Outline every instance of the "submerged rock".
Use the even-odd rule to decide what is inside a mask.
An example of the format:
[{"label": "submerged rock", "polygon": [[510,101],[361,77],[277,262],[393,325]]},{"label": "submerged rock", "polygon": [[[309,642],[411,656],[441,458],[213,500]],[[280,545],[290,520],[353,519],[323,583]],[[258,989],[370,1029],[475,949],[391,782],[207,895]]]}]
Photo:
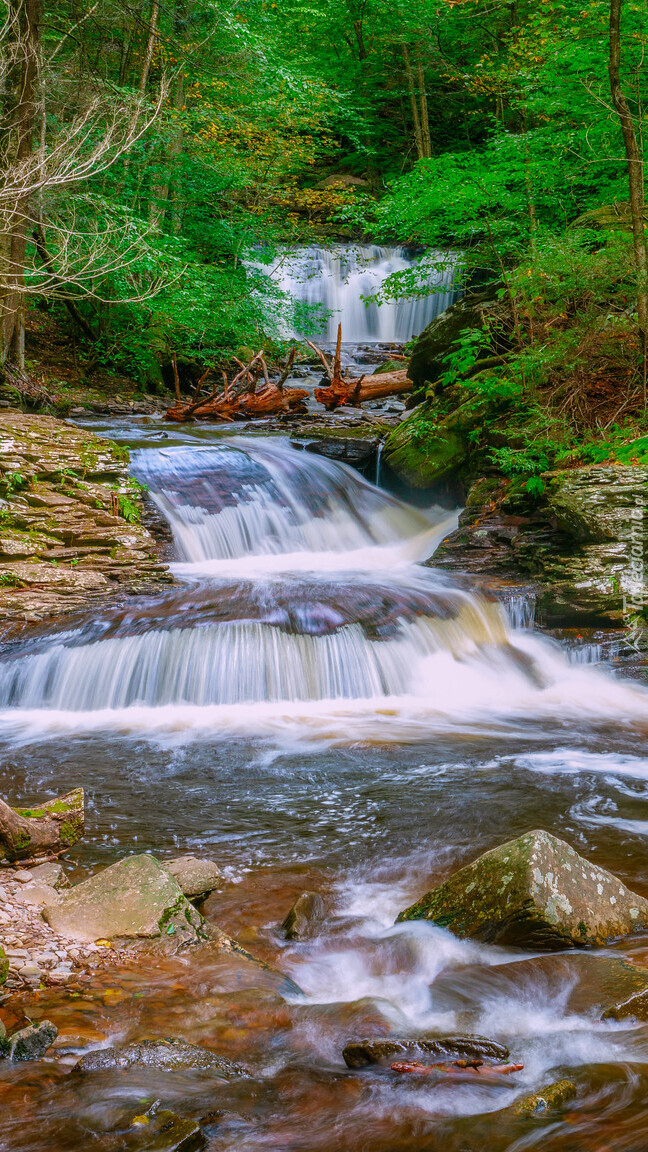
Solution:
[{"label": "submerged rock", "polygon": [[40,1059],[53,1044],[58,1034],[58,1029],[49,1020],[44,1020],[40,1024],[27,1026],[7,1037],[0,1038],[0,1055],[14,1062],[23,1062]]},{"label": "submerged rock", "polygon": [[565,948],[604,944],[613,937],[625,936],[648,926],[648,901],[628,889],[618,878],[581,857],[569,844],[542,830],[536,830],[491,850],[460,870],[399,915],[398,921],[426,919],[448,929],[459,937],[468,937],[492,944],[509,945],[551,951]]},{"label": "submerged rock", "polygon": [[349,1068],[359,1068],[374,1064],[389,1063],[395,1059],[405,1059],[410,1060],[422,1056],[441,1061],[480,1059],[501,1062],[509,1058],[509,1049],[498,1043],[483,1037],[470,1035],[462,1036],[449,1035],[424,1038],[374,1038],[357,1041],[347,1044],[343,1051],[344,1060]]},{"label": "submerged rock", "polygon": [[57,902],[46,906],[43,915],[52,928],[61,935],[87,942],[100,939],[173,937],[178,943],[193,943],[206,938],[203,918],[184,896],[175,878],[153,856],[142,854],[124,859],[69,890],[59,894]]},{"label": "submerged rock", "polygon": [[131,1152],[184,1152],[198,1152],[205,1147],[207,1141],[199,1123],[187,1117],[181,1117],[169,1110],[163,1109],[152,1114],[148,1113],[134,1118],[132,1126],[132,1132],[127,1135],[127,1149]]},{"label": "submerged rock", "polygon": [[307,939],[315,934],[320,925],[324,922],[327,912],[326,903],[321,895],[316,892],[306,891],[299,896],[282,924],[281,929],[287,939],[296,941]]},{"label": "submerged rock", "polygon": [[249,1071],[244,1067],[206,1048],[175,1038],[147,1039],[129,1044],[120,1049],[110,1047],[97,1050],[84,1055],[75,1066],[75,1071],[88,1072],[119,1068],[148,1067],[164,1071],[201,1070],[213,1071],[225,1079],[250,1076]]},{"label": "submerged rock", "polygon": [[532,1116],[539,1115],[545,1112],[560,1109],[577,1096],[577,1087],[573,1082],[567,1079],[561,1079],[542,1088],[538,1092],[524,1097],[511,1107],[514,1114],[522,1116]]},{"label": "submerged rock", "polygon": [[207,895],[222,882],[222,875],[218,867],[209,860],[187,855],[163,861],[163,865],[175,878],[185,896],[193,899]]}]

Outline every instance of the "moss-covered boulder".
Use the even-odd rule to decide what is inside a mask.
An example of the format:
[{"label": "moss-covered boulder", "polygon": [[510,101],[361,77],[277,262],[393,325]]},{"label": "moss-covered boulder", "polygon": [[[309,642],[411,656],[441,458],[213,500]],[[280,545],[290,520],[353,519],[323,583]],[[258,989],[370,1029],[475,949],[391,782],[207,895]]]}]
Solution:
[{"label": "moss-covered boulder", "polygon": [[[586,228],[627,232],[632,233],[632,221],[629,201],[617,201],[612,204],[599,206],[582,214],[573,221],[571,228]],[[648,210],[644,209],[643,217],[645,222],[648,223]]]},{"label": "moss-covered boulder", "polygon": [[418,338],[413,348],[408,368],[408,374],[414,384],[415,389],[422,389],[426,383],[433,383],[443,371],[443,362],[453,343],[459,336],[462,330],[469,328],[483,328],[486,321],[500,305],[494,289],[488,291],[468,293],[438,316],[427,326]]},{"label": "moss-covered boulder", "polygon": [[383,460],[401,480],[416,488],[429,488],[451,476],[460,476],[476,453],[475,429],[483,429],[485,422],[497,414],[503,404],[498,398],[472,394],[455,406],[451,406],[460,393],[453,389],[453,395],[445,394],[443,404],[431,399],[420,405],[393,430],[384,443]]},{"label": "moss-covered boulder", "polygon": [[0,948],[0,986],[6,982],[9,972],[9,960],[1,945]]},{"label": "moss-covered boulder", "polygon": [[174,876],[152,856],[143,854],[124,859],[61,894],[57,902],[46,906],[43,915],[52,928],[62,936],[86,942],[102,939],[171,938],[179,943],[192,943],[207,939],[203,918],[186,898]]},{"label": "moss-covered boulder", "polygon": [[542,830],[535,830],[491,850],[460,870],[399,915],[398,921],[425,919],[447,928],[456,935],[495,944],[550,951],[573,947],[604,944],[614,937],[622,937],[648,927],[648,901],[630,890],[616,876],[582,858],[569,844]]}]

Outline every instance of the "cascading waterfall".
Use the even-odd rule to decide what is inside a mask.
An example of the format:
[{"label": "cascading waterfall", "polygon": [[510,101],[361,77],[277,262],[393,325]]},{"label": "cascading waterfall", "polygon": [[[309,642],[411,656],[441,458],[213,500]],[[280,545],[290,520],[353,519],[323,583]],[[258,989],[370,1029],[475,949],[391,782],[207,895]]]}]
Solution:
[{"label": "cascading waterfall", "polygon": [[316,327],[315,338],[330,341],[335,339],[338,323],[342,322],[344,342],[361,343],[404,343],[420,333],[431,320],[451,304],[455,296],[454,286],[457,258],[453,253],[433,253],[440,263],[433,267],[428,253],[425,260],[431,265],[423,274],[430,294],[379,304],[364,301],[379,291],[389,276],[411,270],[421,259],[402,247],[339,245],[334,248],[308,247],[280,257],[266,270],[286,293],[297,302],[292,326],[295,333],[300,335],[306,313]]},{"label": "cascading waterfall", "polygon": [[207,729],[213,734],[237,730],[258,735],[299,723],[329,739],[386,738],[414,739],[475,717],[550,713],[647,714],[645,692],[613,683],[588,668],[573,668],[558,651],[527,632],[509,633],[504,607],[451,582],[447,576],[419,564],[457,520],[439,510],[417,511],[376,488],[346,466],[296,451],[284,441],[234,438],[218,444],[141,451],[133,467],[171,523],[180,561],[174,568],[182,583],[158,599],[108,613],[75,629],[26,644],[19,657],[0,663],[0,704],[5,719],[23,714],[33,727],[35,713],[73,728],[75,714],[128,727],[130,715],[146,731]]}]

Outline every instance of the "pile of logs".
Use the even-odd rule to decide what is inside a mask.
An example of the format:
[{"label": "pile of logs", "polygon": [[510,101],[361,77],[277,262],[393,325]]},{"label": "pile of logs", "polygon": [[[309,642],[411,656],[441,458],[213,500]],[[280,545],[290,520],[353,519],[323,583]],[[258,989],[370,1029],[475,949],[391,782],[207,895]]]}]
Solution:
[{"label": "pile of logs", "polygon": [[[195,418],[229,422],[237,420],[304,412],[308,390],[284,387],[297,355],[297,348],[293,347],[280,377],[276,382],[271,382],[263,350],[259,351],[246,366],[234,357],[238,370],[230,380],[224,370],[209,394],[202,394],[207,381],[214,371],[211,367],[200,377],[189,402],[183,402],[176,369],[175,374],[176,404],[165,413],[168,419],[182,423]],[[342,325],[338,329],[335,355],[330,362],[322,351],[312,341],[306,341],[316,354],[325,369],[328,384],[314,389],[315,398],[328,412],[340,406],[359,407],[364,401],[375,400],[411,390],[412,384],[405,369],[355,379],[342,375],[341,363]]]},{"label": "pile of logs", "polygon": [[[291,351],[286,365],[278,381],[274,383],[270,381],[263,350],[259,351],[246,366],[234,358],[239,370],[230,381],[226,372],[222,372],[222,384],[218,383],[208,395],[201,396],[205,383],[214,370],[208,369],[198,381],[189,403],[182,403],[176,387],[176,404],[166,412],[167,419],[182,422],[195,418],[232,422],[237,419],[247,419],[290,412],[305,411],[304,401],[309,394],[306,390],[283,387],[298,353],[295,346]],[[262,375],[264,384],[258,386]]]}]

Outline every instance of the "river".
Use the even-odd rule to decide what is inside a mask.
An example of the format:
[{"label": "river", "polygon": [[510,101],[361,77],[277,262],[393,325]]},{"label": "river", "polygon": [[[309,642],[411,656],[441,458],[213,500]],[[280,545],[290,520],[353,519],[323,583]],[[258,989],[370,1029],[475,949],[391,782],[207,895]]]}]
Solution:
[{"label": "river", "polygon": [[[558,643],[518,624],[526,617],[424,562],[456,521],[453,509],[409,507],[346,466],[300,451],[281,437],[237,436],[215,428],[169,430],[166,440],[133,422],[120,432],[133,446],[133,468],[173,530],[177,585],[153,600],[140,599],[34,636],[0,665],[0,739],[7,794],[28,797],[84,785],[88,799],[87,839],[72,855],[76,879],[133,851],[208,854],[222,867],[226,883],[206,902],[207,917],[298,984],[300,995],[271,974],[257,978],[202,950],[100,974],[87,989],[41,991],[31,1014],[50,1017],[61,1030],[56,1058],[34,1065],[0,1066],[1,1149],[61,1152],[128,1149],[130,1119],[154,1101],[203,1120],[210,1152],[356,1152],[582,1152],[638,1152],[648,1144],[648,1026],[599,1020],[615,957],[648,963],[648,938],[637,938],[598,952],[540,956],[462,941],[424,922],[393,925],[397,913],[453,869],[500,842],[535,827],[546,828],[648,895],[645,847],[648,833],[648,692],[641,684],[568,657]],[[351,1072],[342,1061],[343,1044],[364,1035],[476,1032],[505,1043],[524,1070],[500,1083],[437,1084],[378,1071]],[[227,1083],[200,1072],[163,1073],[151,1068],[74,1077],[69,1070],[87,1048],[151,1036],[180,1036],[242,1061],[253,1071],[252,1079]],[[523,1124],[508,1111],[515,1098],[566,1075],[579,1089],[567,1112]],[[294,898],[306,888],[324,892],[331,910],[319,936],[289,944],[277,930]]]}]

